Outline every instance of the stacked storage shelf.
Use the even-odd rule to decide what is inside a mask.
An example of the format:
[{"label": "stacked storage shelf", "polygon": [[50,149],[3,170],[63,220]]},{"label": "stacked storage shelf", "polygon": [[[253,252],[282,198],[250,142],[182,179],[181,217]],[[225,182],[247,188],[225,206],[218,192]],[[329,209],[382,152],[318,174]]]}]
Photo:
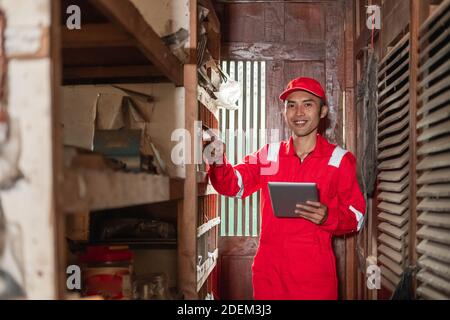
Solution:
[{"label": "stacked storage shelf", "polygon": [[409,142],[409,69],[410,52],[409,35],[407,35],[379,62],[378,73],[378,165],[379,172],[377,216],[378,222],[378,259],[381,269],[381,285],[390,291],[395,289],[408,262],[408,239],[410,214],[409,209],[409,161],[410,157]]},{"label": "stacked storage shelf", "polygon": [[420,29],[420,35],[419,52],[420,56],[419,75],[419,102],[417,114],[417,144],[417,189],[418,233],[417,250],[419,257],[417,263],[421,270],[417,274],[418,283],[417,294],[421,299],[450,299],[450,293],[450,95],[450,1],[443,2],[423,24]]},{"label": "stacked storage shelf", "polygon": [[[198,60],[199,83],[197,92],[198,96],[198,119],[202,124],[202,129],[206,131],[211,130],[217,130],[219,126],[217,106],[214,103],[214,96],[213,92],[218,91],[220,83],[220,78],[217,68],[220,58],[220,25],[211,0],[198,1],[198,11],[207,15],[199,23],[199,29],[197,54]],[[217,279],[218,241],[220,218],[218,215],[218,195],[205,176],[204,168],[203,164],[199,169],[197,233],[197,290],[199,299],[213,299],[217,298]]]},{"label": "stacked storage shelf", "polygon": [[[135,156],[140,165],[129,171],[110,167],[111,161],[104,161],[104,155],[93,153],[76,145],[76,155],[66,165],[61,175],[64,179],[61,190],[62,211],[66,214],[66,231],[64,236],[69,239],[68,264],[77,264],[76,256],[70,253],[82,251],[86,246],[104,245],[112,247],[125,246],[133,250],[135,278],[161,273],[168,275],[168,284],[175,298],[182,298],[187,287],[181,285],[178,263],[181,259],[178,237],[186,231],[178,222],[182,216],[186,194],[184,190],[186,168],[171,162],[171,133],[176,129],[185,127],[184,119],[187,100],[185,86],[196,87],[196,81],[186,82],[185,64],[163,40],[159,34],[167,31],[160,25],[164,19],[153,19],[152,12],[160,12],[186,29],[190,29],[188,12],[192,2],[151,2],[135,0],[112,1],[98,0],[82,0],[77,3],[83,13],[83,25],[81,30],[69,30],[62,23],[60,40],[62,48],[62,108],[64,120],[73,120],[66,112],[70,105],[75,118],[88,109],[95,120],[83,124],[91,127],[76,127],[79,123],[74,121],[64,129],[74,129],[76,138],[91,130],[96,133],[99,116],[97,96],[104,95],[119,97],[136,95],[147,101],[133,110],[140,114],[136,122],[146,123],[136,128],[141,130],[141,143]],[[118,230],[124,220],[129,225],[145,226],[138,230],[145,232],[129,238],[130,231],[115,238],[102,236],[102,230]],[[150,165],[144,167],[143,145],[152,149],[153,158]],[[111,99],[105,103],[107,111],[115,110]],[[118,136],[124,135],[123,124],[114,130]],[[131,103],[124,111],[123,105],[117,104],[120,108],[118,114],[129,112]],[[71,1],[61,0],[63,14]],[[81,155],[84,159],[75,166],[73,160]],[[196,189],[191,189],[189,195],[195,197]],[[146,110],[149,114],[137,111]],[[196,290],[192,284],[192,291]]]}]

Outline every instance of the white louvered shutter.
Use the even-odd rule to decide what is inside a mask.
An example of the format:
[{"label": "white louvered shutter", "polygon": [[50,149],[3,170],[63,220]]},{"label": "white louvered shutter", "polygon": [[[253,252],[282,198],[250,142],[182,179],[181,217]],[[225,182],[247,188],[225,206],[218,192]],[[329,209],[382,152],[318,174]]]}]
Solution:
[{"label": "white louvered shutter", "polygon": [[378,182],[377,216],[378,220],[378,263],[381,269],[381,285],[392,292],[400,280],[401,275],[408,263],[409,202],[409,181],[410,177],[409,166],[410,153],[409,146],[409,100],[410,53],[409,36],[407,34],[379,63],[378,74]]},{"label": "white louvered shutter", "polygon": [[418,284],[417,295],[424,299],[450,299],[450,0],[442,3],[424,23],[420,28],[419,98],[417,125],[418,134],[417,141],[417,192],[418,230],[417,234],[418,242],[417,246],[419,271],[417,275]]}]

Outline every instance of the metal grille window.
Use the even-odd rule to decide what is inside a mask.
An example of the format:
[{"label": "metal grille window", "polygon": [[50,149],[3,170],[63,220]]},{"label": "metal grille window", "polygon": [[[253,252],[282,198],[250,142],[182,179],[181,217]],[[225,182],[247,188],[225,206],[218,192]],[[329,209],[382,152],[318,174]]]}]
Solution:
[{"label": "metal grille window", "polygon": [[[219,116],[219,126],[223,139],[227,146],[227,157],[231,164],[238,164],[245,156],[261,148],[266,142],[265,125],[266,121],[265,110],[265,70],[265,62],[249,61],[222,61],[222,68],[233,79],[239,81],[242,91],[242,97],[236,104],[240,107],[236,111],[221,109]],[[243,200],[221,196],[220,201],[221,227],[220,236],[258,236],[260,221],[259,207],[260,193],[257,192]]]},{"label": "metal grille window", "polygon": [[418,143],[417,154],[418,158],[417,171],[418,222],[419,226],[417,234],[418,240],[417,251],[419,255],[418,266],[421,268],[417,275],[418,283],[417,293],[419,297],[427,299],[450,299],[450,26],[450,1],[446,0],[425,22],[420,28],[419,106],[417,114]]},{"label": "metal grille window", "polygon": [[409,66],[410,54],[409,35],[407,35],[379,62],[378,83],[378,163],[379,174],[377,215],[378,219],[378,260],[381,266],[382,285],[389,290],[393,291],[400,280],[401,275],[408,262],[409,200],[409,159],[410,155],[409,144],[409,79],[410,73]]}]

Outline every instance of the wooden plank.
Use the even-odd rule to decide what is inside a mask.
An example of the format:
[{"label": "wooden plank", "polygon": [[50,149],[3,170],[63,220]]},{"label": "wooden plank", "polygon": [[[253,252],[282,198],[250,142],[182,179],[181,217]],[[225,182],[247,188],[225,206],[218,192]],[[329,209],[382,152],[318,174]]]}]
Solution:
[{"label": "wooden plank", "polygon": [[89,47],[85,48],[63,48],[63,57],[62,61],[65,67],[75,67],[120,66],[143,65],[149,64],[149,62],[145,55],[136,47]]},{"label": "wooden plank", "polygon": [[383,100],[379,98],[378,107],[379,112],[383,112],[383,111],[387,105],[399,98],[403,96],[405,93],[409,91],[409,87],[407,85],[403,86],[402,87],[402,88]]},{"label": "wooden plank", "polygon": [[417,114],[420,115],[424,114],[426,112],[430,112],[439,107],[450,100],[450,92],[446,90],[443,94],[439,95],[431,100],[428,100],[425,104],[424,102],[423,106],[418,109]]},{"label": "wooden plank", "polygon": [[422,197],[439,197],[437,198],[444,197],[450,197],[450,184],[444,184],[442,185],[424,185],[418,190],[417,195],[417,196]]},{"label": "wooden plank", "polygon": [[[400,56],[403,51],[404,51],[405,45],[408,45],[409,47],[409,36],[405,35],[396,43],[389,53],[384,56],[380,61],[379,64],[380,66],[386,63],[388,59],[389,59],[396,55],[400,52]],[[388,67],[389,67],[390,64],[389,63],[385,65]],[[381,69],[382,72],[386,71],[383,69]]]},{"label": "wooden plank", "polygon": [[[264,6],[257,3],[247,3],[243,4],[224,4],[224,10],[222,26],[223,38],[226,42],[255,42],[264,41]],[[255,28],[255,26],[260,26],[259,28]]]},{"label": "wooden plank", "polygon": [[409,117],[404,117],[402,120],[382,130],[380,130],[379,137],[380,139],[389,134],[391,134],[402,129],[407,125],[409,121]]},{"label": "wooden plank", "polygon": [[170,180],[168,177],[143,173],[133,173],[117,172],[106,170],[93,170],[73,169],[64,173],[64,211],[72,213],[87,210],[97,210],[122,207],[170,200]]},{"label": "wooden plank", "polygon": [[220,298],[223,300],[238,299],[253,299],[252,284],[252,272],[251,268],[254,256],[256,253],[258,246],[259,239],[256,237],[237,237],[223,237],[219,238],[219,249],[220,257],[218,265],[220,271],[221,283],[219,284],[220,288]]},{"label": "wooden plank", "polygon": [[426,212],[421,213],[418,218],[418,223],[423,224],[450,229],[450,214],[448,213],[440,213],[430,212],[424,211]]},{"label": "wooden plank", "polygon": [[384,233],[381,233],[378,238],[379,242],[384,244],[398,251],[404,250],[405,246],[405,242],[399,240]]},{"label": "wooden plank", "polygon": [[378,259],[380,263],[388,268],[392,271],[398,276],[399,276],[402,274],[403,270],[403,268],[393,261],[387,257],[383,255],[380,255]]},{"label": "wooden plank", "polygon": [[382,12],[386,14],[382,14],[382,27],[384,31],[389,30],[388,32],[384,32],[383,35],[381,44],[382,48],[386,48],[396,42],[397,36],[402,34],[403,30],[405,30],[410,22],[410,0],[399,0],[394,2],[391,10],[386,11],[385,7],[389,1],[384,1],[382,7]]},{"label": "wooden plank", "polygon": [[381,112],[379,114],[379,118],[382,119],[387,113],[391,113],[390,112],[400,108],[403,108],[405,103],[407,103],[409,100],[409,96],[405,90],[405,96],[399,100],[393,103],[387,107]]},{"label": "wooden plank", "polygon": [[448,232],[448,229],[433,227],[425,225],[420,228],[417,233],[417,237],[422,238],[420,239],[425,239],[439,243],[449,246],[450,244],[450,232]]},{"label": "wooden plank", "polygon": [[281,43],[285,41],[285,29],[284,25],[285,23],[284,19],[285,15],[285,6],[279,3],[264,3],[264,19],[265,37],[265,41],[270,42],[276,42]]},{"label": "wooden plank", "polygon": [[408,233],[409,226],[407,225],[401,228],[396,227],[386,222],[383,222],[378,225],[378,229],[382,232],[386,232],[385,233],[398,239],[403,239]]},{"label": "wooden plank", "polygon": [[407,152],[403,155],[402,155],[398,158],[393,159],[384,161],[379,164],[378,167],[379,170],[391,170],[403,168],[403,166],[407,164],[409,161],[410,155],[409,157],[409,152]]},{"label": "wooden plank", "polygon": [[252,42],[225,42],[222,46],[222,53],[224,58],[231,60],[282,60],[317,60],[315,61],[325,60],[326,51],[325,50],[325,41],[315,42],[311,42],[301,41],[303,42],[289,43]]},{"label": "wooden plank", "polygon": [[[343,19],[342,18],[332,21],[326,20],[324,8],[321,3],[317,3],[311,4],[286,2],[284,5],[285,9],[284,26],[285,42],[316,41],[324,40],[326,36],[326,32],[329,32],[328,25],[330,24],[334,24]],[[334,14],[339,14],[340,6],[333,6],[335,9]],[[339,32],[339,28],[334,29],[334,33]],[[329,23],[325,25],[325,20]],[[337,40],[335,44],[340,44]]]},{"label": "wooden plank", "polygon": [[445,63],[441,65],[430,73],[428,73],[426,77],[425,77],[420,81],[419,86],[422,87],[434,81],[442,75],[450,70],[450,60]]},{"label": "wooden plank", "polygon": [[449,265],[433,259],[426,256],[423,256],[418,259],[418,265],[422,268],[426,270],[430,270],[432,272],[449,280],[450,280],[450,267]]},{"label": "wooden plank", "polygon": [[417,288],[417,294],[422,297],[426,299],[435,300],[448,300],[448,296],[426,285],[422,284]]},{"label": "wooden plank", "polygon": [[[344,143],[345,147],[355,153],[356,139],[356,113],[355,111],[356,107],[354,99],[354,87],[347,87],[345,90],[345,107],[343,111],[343,117],[345,121],[342,126],[345,126],[344,137]],[[342,258],[337,258],[336,265],[340,285],[339,294],[340,297],[345,297],[345,288],[344,275],[347,262],[347,250],[352,250],[354,239],[349,239],[349,245],[349,249],[347,249],[347,239],[336,237],[334,240],[333,246],[335,254]],[[346,68],[346,72],[352,73],[350,75],[346,75],[346,84],[350,86],[354,82],[348,82],[349,78],[353,79],[353,68]],[[349,57],[353,57],[353,51],[349,49],[346,49],[348,56],[346,58],[346,63],[351,64],[347,60]],[[370,227],[370,222],[368,222],[369,226],[367,228],[368,231]],[[370,202],[368,205],[370,211]],[[357,297],[359,300],[360,296]]]},{"label": "wooden plank", "polygon": [[378,142],[378,147],[379,151],[396,144],[403,142],[404,140],[408,140],[409,134],[409,130],[404,130],[399,133],[386,138],[382,139]]},{"label": "wooden plank", "polygon": [[431,86],[427,87],[427,90],[423,90],[423,87],[421,93],[419,97],[418,96],[418,101],[424,103],[428,102],[431,96],[435,96],[435,94],[443,90],[448,89],[449,89],[450,85],[448,78],[444,77],[443,78],[432,84]]},{"label": "wooden plank", "polygon": [[[325,32],[326,46],[325,74],[326,80],[326,84],[324,87],[326,91],[328,107],[328,121],[326,131],[326,136],[330,142],[342,145],[344,141],[342,134],[343,133],[342,126],[343,113],[341,102],[343,89],[341,85],[345,76],[343,70],[340,66],[344,66],[344,50],[343,45],[345,40],[344,31],[342,27],[344,18],[344,8],[341,1],[336,3],[325,5],[325,21],[327,21]],[[348,294],[350,292],[346,289]],[[352,151],[355,152],[356,148]]]},{"label": "wooden plank", "polygon": [[62,41],[62,47],[65,48],[106,47],[118,47],[123,46],[128,47],[137,45],[133,37],[125,32],[120,28],[110,23],[97,23],[95,24],[83,24],[82,28],[78,30],[71,30],[64,26],[61,27]]},{"label": "wooden plank", "polygon": [[386,201],[393,203],[399,204],[401,203],[408,198],[409,194],[410,193],[405,192],[401,193],[383,192],[382,192],[378,195],[378,199]]},{"label": "wooden plank", "polygon": [[[442,26],[442,21],[446,22],[445,21],[450,18],[450,12],[446,12],[450,5],[450,0],[445,0],[438,8],[438,9],[433,12],[424,22],[420,27],[420,45],[422,45],[438,28]],[[437,19],[439,19],[439,23],[435,23]]]},{"label": "wooden plank", "polygon": [[427,157],[422,159],[417,165],[417,169],[420,170],[432,169],[436,169],[450,166],[450,154],[438,154],[436,155],[431,155]]},{"label": "wooden plank", "polygon": [[[156,67],[148,65],[142,65],[138,66],[128,66],[86,67],[68,67],[64,68],[63,73],[64,83],[95,83],[106,82],[110,83],[112,81],[118,83],[122,82],[145,81],[153,82],[157,80],[160,82],[167,82],[168,80]],[[128,79],[128,81],[124,81],[124,79]],[[156,80],[151,80],[156,78]]]},{"label": "wooden plank", "polygon": [[407,140],[401,144],[394,147],[391,147],[379,152],[378,157],[379,160],[381,160],[395,156],[398,156],[403,154],[409,147],[409,141]]},{"label": "wooden plank", "polygon": [[448,120],[436,125],[432,126],[423,130],[421,134],[417,137],[417,141],[420,142],[424,142],[424,141],[441,135],[450,132],[450,120]]},{"label": "wooden plank", "polygon": [[450,248],[446,245],[441,244],[427,240],[424,240],[419,243],[417,247],[417,251],[422,254],[426,256],[431,257],[438,260],[446,263],[450,263],[450,250],[447,249]]},{"label": "wooden plank", "polygon": [[447,299],[450,297],[450,281],[448,281],[434,274],[424,270],[420,270],[417,275],[417,279],[431,287],[435,288],[441,292],[446,295]]},{"label": "wooden plank", "polygon": [[[409,80],[410,73],[409,70],[408,70],[398,77],[395,81],[391,83],[378,94],[379,98],[382,99],[382,97],[383,97],[393,89],[395,89],[395,91],[404,86],[408,86],[410,82],[406,82],[402,84],[405,80]],[[394,71],[393,74],[396,74],[396,71]]]},{"label": "wooden plank", "polygon": [[408,208],[408,201],[404,201],[404,203],[400,204],[391,203],[382,201],[378,204],[377,208],[388,213],[394,214],[397,215],[402,215]]},{"label": "wooden plank", "polygon": [[[449,104],[445,106],[432,113],[427,114],[427,115],[420,120],[417,124],[417,128],[420,129],[424,127],[441,121],[450,117],[450,104]],[[450,128],[449,131],[450,133]]]},{"label": "wooden plank", "polygon": [[[284,107],[282,101],[278,97],[283,90],[285,78],[284,71],[285,70],[283,61],[270,61],[266,63],[266,74],[270,74],[266,81],[266,104],[267,108],[266,115],[266,128],[269,130],[279,130],[281,136],[277,138],[283,140],[289,138],[290,131],[284,119],[283,115]],[[276,141],[267,141],[271,143]]]},{"label": "wooden plank", "polygon": [[[379,81],[377,85],[380,90],[382,86],[384,88],[380,95],[383,95],[383,91],[385,90],[389,90],[389,87],[393,84],[400,79],[402,79],[398,77],[409,72],[409,59],[407,58],[398,65],[395,65],[395,69],[390,72],[389,72],[388,76],[384,77],[381,81]],[[389,84],[386,88],[386,85],[389,80]],[[394,68],[394,64],[392,64],[393,66],[392,67]]]},{"label": "wooden plank", "polygon": [[197,292],[200,291],[200,290],[216,266],[217,262],[218,254],[218,249],[215,249],[215,250],[212,257],[208,257],[206,261],[204,263],[200,268],[204,270],[201,275],[198,279],[197,284]]},{"label": "wooden plank", "polygon": [[419,177],[417,181],[418,185],[430,183],[441,183],[450,182],[450,169],[446,168],[442,169],[440,169],[436,170],[423,172]]},{"label": "wooden plank", "polygon": [[[446,29],[435,41],[434,39],[431,46],[427,46],[425,50],[421,50],[420,55],[421,59],[425,62],[420,65],[419,72],[419,76],[423,76],[427,72],[428,72],[430,67],[434,65],[437,61],[443,58],[450,50],[450,43],[443,45],[447,40],[450,35],[450,29]],[[438,50],[431,55],[430,51],[436,49]],[[444,43],[440,43],[441,40]]]},{"label": "wooden plank", "polygon": [[[393,122],[397,122],[405,116],[409,111],[409,109],[407,105],[409,101],[408,96],[404,96],[406,97],[404,98],[397,103],[393,104],[394,105],[398,106],[400,110],[390,115],[383,119],[379,118],[381,120],[378,125],[380,129],[385,127],[393,123]],[[385,111],[391,108],[387,108]],[[394,110],[394,107],[393,109],[390,110]]]},{"label": "wooden plank", "polygon": [[402,192],[407,187],[409,183],[409,178],[407,174],[400,182],[381,182],[378,187],[379,190],[385,191],[398,192]]},{"label": "wooden plank", "polygon": [[[409,51],[410,47],[409,46],[409,42],[406,42],[407,38],[404,38],[404,42],[403,43],[399,48],[396,53],[392,52],[390,53],[390,57],[392,54],[392,56],[396,55],[394,59],[389,61],[389,63],[384,65],[378,72],[378,78],[382,80],[385,76],[386,71],[398,62],[407,56],[409,56]],[[383,60],[387,58],[385,56],[385,58]]]},{"label": "wooden plank", "polygon": [[425,198],[418,204],[417,209],[420,210],[424,211],[443,212],[450,212],[450,199],[446,198],[441,199],[437,199]]},{"label": "wooden plank", "polygon": [[399,170],[387,171],[383,171],[379,173],[378,177],[381,181],[394,182],[398,182],[408,175],[409,171],[409,167],[405,165],[405,167]]},{"label": "wooden plank", "polygon": [[160,38],[150,25],[146,22],[144,18],[133,4],[128,0],[120,1],[98,0],[89,0],[93,5],[108,17],[116,24],[134,37],[136,41],[137,45],[150,61],[159,69],[176,85],[181,86],[183,83],[183,70],[181,62],[173,54]]},{"label": "wooden plank", "polygon": [[[394,273],[388,268],[382,265],[380,269],[381,269],[382,280],[383,278],[385,279],[393,285],[391,286],[388,285],[390,289],[397,287],[397,286],[400,281],[400,277]],[[386,285],[386,281],[384,284]]]},{"label": "wooden plank", "polygon": [[393,249],[382,244],[378,247],[378,251],[379,253],[384,255],[391,259],[398,264],[402,266],[403,266],[404,261],[405,259],[405,255],[398,251],[394,250]]},{"label": "wooden plank", "polygon": [[394,225],[394,226],[401,227],[406,223],[407,223],[409,214],[408,213],[401,215],[394,214],[390,214],[385,212],[383,212],[378,215],[378,220],[388,222]]}]

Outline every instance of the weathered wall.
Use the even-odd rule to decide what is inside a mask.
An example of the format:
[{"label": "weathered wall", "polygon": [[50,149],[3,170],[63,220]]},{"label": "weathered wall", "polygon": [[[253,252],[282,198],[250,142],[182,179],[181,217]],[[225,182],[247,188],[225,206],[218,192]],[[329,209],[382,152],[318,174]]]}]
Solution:
[{"label": "weathered wall", "polygon": [[17,252],[23,260],[20,264],[25,276],[24,283],[28,298],[50,299],[56,296],[55,277],[55,253],[54,248],[55,236],[52,193],[53,184],[52,135],[52,113],[51,67],[50,50],[48,41],[51,16],[51,0],[0,0],[0,9],[5,12],[7,21],[7,53],[9,58],[7,84],[8,88],[7,99],[11,123],[17,123],[20,130],[20,142],[21,146],[19,167],[24,177],[15,183],[12,188],[0,192],[1,200],[8,224],[8,228],[16,230],[16,238],[13,245],[18,247]]}]

